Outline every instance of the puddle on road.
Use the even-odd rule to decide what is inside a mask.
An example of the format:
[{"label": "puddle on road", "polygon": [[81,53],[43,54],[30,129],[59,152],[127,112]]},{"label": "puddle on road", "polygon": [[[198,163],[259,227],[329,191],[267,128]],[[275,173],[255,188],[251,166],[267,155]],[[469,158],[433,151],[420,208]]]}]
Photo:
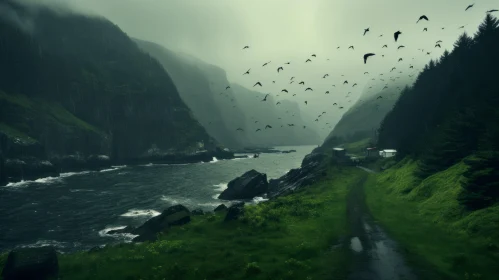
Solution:
[{"label": "puddle on road", "polygon": [[351,240],[350,245],[351,249],[355,251],[356,252],[361,252],[363,249],[362,245],[359,238],[357,237],[353,237]]}]

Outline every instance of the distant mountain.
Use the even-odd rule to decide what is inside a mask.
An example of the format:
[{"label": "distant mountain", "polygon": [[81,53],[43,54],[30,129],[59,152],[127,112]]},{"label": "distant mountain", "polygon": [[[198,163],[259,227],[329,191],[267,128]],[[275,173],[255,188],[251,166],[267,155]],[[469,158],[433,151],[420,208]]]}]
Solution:
[{"label": "distant mountain", "polygon": [[[161,150],[196,151],[203,143],[208,147],[216,144],[194,117],[182,100],[171,78],[156,60],[141,51],[133,41],[114,24],[105,19],[73,14],[63,14],[42,8],[34,10],[25,8],[11,1],[3,0],[2,7],[21,20],[15,21],[0,17],[0,132],[2,140],[0,150],[9,158],[24,156],[52,157],[73,154],[85,155],[104,154],[121,161],[140,156],[152,148]],[[32,29],[25,29],[19,22],[31,22]]]}]

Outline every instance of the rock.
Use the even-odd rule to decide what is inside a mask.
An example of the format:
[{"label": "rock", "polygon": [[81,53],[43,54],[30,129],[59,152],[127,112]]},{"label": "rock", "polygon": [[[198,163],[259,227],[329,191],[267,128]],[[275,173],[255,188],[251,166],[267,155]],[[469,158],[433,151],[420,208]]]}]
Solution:
[{"label": "rock", "polygon": [[153,241],[157,239],[157,234],[163,232],[171,226],[178,225],[182,225],[190,222],[190,211],[184,206],[179,204],[179,205],[172,206],[163,211],[160,215],[152,218],[139,227],[130,231],[131,234],[140,235],[132,240],[138,242],[149,241]]},{"label": "rock", "polygon": [[88,170],[99,170],[106,169],[111,167],[111,161],[108,155],[92,155],[87,158],[86,163]]},{"label": "rock", "polygon": [[268,185],[267,178],[266,174],[257,172],[256,170],[250,170],[241,176],[229,182],[228,188],[221,193],[218,198],[226,200],[243,199],[251,199],[257,196],[265,194],[268,190]]},{"label": "rock", "polygon": [[39,178],[50,177],[58,177],[59,173],[54,165],[50,162],[46,160],[41,160],[36,158],[30,157],[26,157],[22,159],[7,159],[5,162],[5,171],[8,177],[8,181],[14,182],[24,180],[34,180]]},{"label": "rock", "polygon": [[195,215],[204,215],[204,211],[200,209],[196,209],[190,212],[192,213],[190,214]]},{"label": "rock", "polygon": [[226,215],[224,221],[225,222],[239,219],[243,214],[244,216],[244,202],[241,202],[234,204],[229,207]]},{"label": "rock", "polygon": [[1,150],[0,151],[0,186],[7,184],[7,175],[5,167],[5,159]]},{"label": "rock", "polygon": [[130,226],[128,226],[126,227],[121,229],[113,230],[108,231],[107,234],[116,234],[131,233],[134,229],[135,231],[135,228]]},{"label": "rock", "polygon": [[306,156],[303,160],[300,168],[290,170],[287,174],[277,179],[273,179],[269,181],[268,190],[268,197],[272,198],[289,193],[295,190],[314,183],[321,177],[327,174],[321,165],[326,157],[326,155],[322,153],[313,153]]},{"label": "rock", "polygon": [[221,204],[215,208],[214,211],[215,212],[217,212],[227,210],[227,207],[223,204]]},{"label": "rock", "polygon": [[34,280],[57,279],[59,271],[57,254],[54,248],[49,246],[50,247],[30,248],[17,249],[10,252],[7,258],[7,260],[3,269],[2,276],[4,280]]}]

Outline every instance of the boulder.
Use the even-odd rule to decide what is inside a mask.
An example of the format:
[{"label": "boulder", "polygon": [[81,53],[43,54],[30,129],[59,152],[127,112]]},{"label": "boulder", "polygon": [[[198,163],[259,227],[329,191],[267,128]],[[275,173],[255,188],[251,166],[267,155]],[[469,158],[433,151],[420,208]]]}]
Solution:
[{"label": "boulder", "polygon": [[2,272],[2,276],[4,280],[34,280],[57,279],[59,271],[57,253],[53,247],[48,246],[48,247],[16,249],[10,252]]},{"label": "boulder", "polygon": [[217,212],[227,210],[227,207],[223,204],[221,204],[215,208],[214,211],[215,212]]},{"label": "boulder", "polygon": [[204,211],[201,209],[196,209],[190,212],[192,213],[190,214],[195,215],[204,215]]},{"label": "boulder", "polygon": [[244,202],[241,202],[234,204],[229,207],[226,215],[224,221],[225,222],[239,219],[243,214],[244,216]]},{"label": "boulder", "polygon": [[267,178],[266,174],[257,172],[256,170],[250,170],[241,176],[229,182],[228,188],[221,193],[218,198],[226,200],[245,199],[251,199],[257,196],[265,194],[268,190],[268,185]]},{"label": "boulder", "polygon": [[149,241],[153,241],[157,239],[157,234],[162,232],[166,230],[171,226],[178,225],[182,225],[190,222],[190,211],[185,207],[179,204],[170,207],[163,211],[161,214],[150,219],[138,228],[131,230],[131,234],[140,235],[132,240],[138,242]]}]

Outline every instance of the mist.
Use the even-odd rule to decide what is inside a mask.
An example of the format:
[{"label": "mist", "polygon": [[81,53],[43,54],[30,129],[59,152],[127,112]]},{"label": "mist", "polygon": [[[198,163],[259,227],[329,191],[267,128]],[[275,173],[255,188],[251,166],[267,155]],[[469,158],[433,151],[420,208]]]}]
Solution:
[{"label": "mist", "polygon": [[[413,75],[408,80],[410,84],[417,76],[418,70],[431,59],[437,59],[446,49],[450,51],[457,37],[464,32],[474,32],[488,9],[497,8],[497,1],[489,0],[479,2],[471,9],[465,12],[470,0],[442,0],[437,2],[429,0],[345,1],[315,0],[305,1],[293,0],[255,1],[227,0],[199,1],[195,0],[129,0],[45,1],[23,0],[24,3],[50,4],[54,7],[64,5],[80,12],[104,16],[116,24],[131,37],[156,42],[178,52],[190,54],[226,70],[229,81],[273,95],[276,100],[285,99],[295,100],[308,115],[314,116],[325,110],[332,123],[336,122],[345,111],[332,107],[332,103],[336,102],[348,110],[363,94],[363,99],[380,91],[385,84],[391,85],[388,77]],[[393,33],[399,29],[402,33],[397,43],[393,41]],[[364,64],[362,55],[369,52],[376,53]],[[422,14],[429,16],[429,21],[416,22]],[[436,40],[442,40],[441,48],[435,48]],[[385,73],[386,81],[379,81],[380,73]],[[263,88],[252,86],[258,81],[262,82]],[[280,65],[285,69],[279,73],[275,71]],[[405,45],[404,49],[396,50],[398,45]],[[392,67],[398,68],[394,73],[389,73]],[[364,37],[364,28],[371,28]],[[298,85],[298,81],[305,81],[305,86]],[[287,89],[290,93],[281,93],[281,89]],[[242,75],[250,68],[250,75]],[[310,86],[314,91],[303,91]],[[227,85],[218,85],[222,91]],[[271,61],[267,66],[262,67],[263,63]],[[348,85],[343,85],[343,80],[348,80]],[[309,57],[313,62],[304,63]],[[290,84],[291,76],[296,82]],[[247,44],[251,48],[242,50]],[[422,32],[426,26],[429,32]],[[347,48],[354,45],[354,51]],[[389,48],[381,48],[386,43]],[[316,58],[310,56],[316,54]]]}]

